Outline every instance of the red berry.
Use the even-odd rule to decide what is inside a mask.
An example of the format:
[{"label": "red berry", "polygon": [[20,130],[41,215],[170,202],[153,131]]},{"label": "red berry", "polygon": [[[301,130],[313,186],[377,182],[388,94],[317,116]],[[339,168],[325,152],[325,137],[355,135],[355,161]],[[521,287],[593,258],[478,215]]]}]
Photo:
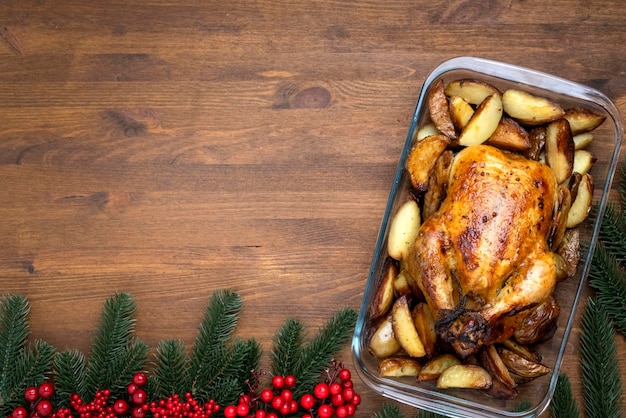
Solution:
[{"label": "red berry", "polygon": [[138,372],[133,375],[133,383],[139,386],[142,386],[146,384],[147,380],[147,376],[145,373],[141,372]]},{"label": "red berry", "polygon": [[350,404],[346,404],[345,406],[347,410],[348,416],[352,416],[355,414],[356,410],[356,406],[354,404],[348,403]]},{"label": "red berry", "polygon": [[267,418],[267,412],[261,409],[258,409],[255,413],[255,418]]},{"label": "red berry", "polygon": [[237,416],[241,417],[245,417],[247,416],[249,412],[249,408],[248,404],[243,403],[239,403],[237,407],[236,408],[236,412]]},{"label": "red berry", "polygon": [[318,383],[314,388],[313,392],[315,397],[321,400],[326,399],[329,395],[329,386],[325,383],[321,382],[323,383]]},{"label": "red berry", "polygon": [[44,417],[46,417],[50,415],[53,411],[53,407],[50,401],[46,399],[44,399],[37,403],[36,410],[36,412],[39,416]]},{"label": "red berry", "polygon": [[345,388],[342,393],[344,398],[347,402],[351,402],[354,397],[355,393],[354,389],[352,388]]},{"label": "red berry", "polygon": [[335,414],[337,418],[347,418],[348,416],[348,412],[346,406],[342,405],[342,406],[337,407],[335,411]]},{"label": "red berry", "polygon": [[320,406],[318,410],[318,414],[319,418],[331,418],[334,413],[334,412],[333,408],[329,405],[325,404],[320,405]]},{"label": "red berry", "polygon": [[280,397],[286,402],[290,401],[291,400],[293,395],[292,394],[291,390],[285,389],[281,391]]},{"label": "red berry", "polygon": [[352,388],[353,386],[353,382],[350,380],[346,381],[343,381],[342,383],[342,387],[347,388]]},{"label": "red berry", "polygon": [[269,413],[268,413],[266,418],[278,418],[278,415],[276,413],[272,412],[271,412]]},{"label": "red berry", "polygon": [[125,401],[120,399],[116,401],[113,405],[113,411],[118,415],[123,415],[127,413],[129,409],[129,404]]},{"label": "red berry", "polygon": [[12,418],[26,418],[28,415],[28,411],[23,406],[19,406],[15,408],[12,413]]},{"label": "red berry", "polygon": [[331,398],[331,403],[336,407],[343,405],[345,402],[345,400],[342,394],[340,393],[341,394],[332,395]]},{"label": "red berry", "polygon": [[131,415],[134,418],[144,418],[146,415],[146,409],[141,406],[136,406],[132,408]]},{"label": "red berry", "polygon": [[276,396],[272,399],[271,404],[272,408],[276,410],[280,410],[280,409],[283,405],[285,403],[283,399],[279,396]]},{"label": "red berry", "polygon": [[307,393],[303,395],[300,399],[300,404],[303,408],[308,410],[313,408],[315,404],[315,399],[313,395]]},{"label": "red berry", "polygon": [[29,387],[25,390],[24,397],[27,402],[34,403],[39,397],[38,389],[35,387]]},{"label": "red berry", "polygon": [[281,389],[284,387],[285,383],[283,376],[277,375],[273,377],[272,382],[273,387],[277,389]]},{"label": "red berry", "polygon": [[280,414],[284,416],[289,414],[290,412],[290,407],[288,401],[281,406],[280,411],[279,409]]},{"label": "red berry", "polygon": [[129,383],[127,386],[127,392],[130,396],[131,395],[140,387],[134,383]]},{"label": "red berry", "polygon": [[295,387],[296,383],[296,379],[295,376],[292,375],[288,375],[284,377],[285,386],[289,388],[291,388]]},{"label": "red berry", "polygon": [[147,395],[145,391],[142,389],[137,389],[132,395],[132,402],[136,405],[140,405],[145,403],[147,399]]},{"label": "red berry", "polygon": [[359,394],[355,393],[351,402],[353,405],[358,406],[360,404],[361,400],[361,396]]},{"label": "red berry", "polygon": [[271,403],[274,396],[272,390],[268,389],[264,389],[261,393],[260,396],[261,400],[266,403]]},{"label": "red berry", "polygon": [[302,418],[313,418],[313,416],[309,413],[307,413],[303,415]]},{"label": "red berry", "polygon": [[341,384],[337,383],[338,382],[334,382],[329,385],[329,392],[331,395],[335,395],[340,393],[342,392],[342,388]]},{"label": "red berry", "polygon": [[347,368],[346,370],[345,368],[340,370],[339,375],[340,380],[345,381],[347,381],[351,379],[351,373]]},{"label": "red berry", "polygon": [[298,404],[296,400],[292,399],[288,402],[290,414],[291,413],[293,413],[297,412],[298,408]]},{"label": "red berry", "polygon": [[39,386],[38,391],[39,396],[45,399],[47,399],[51,398],[54,393],[54,387],[52,383],[48,382],[44,382]]},{"label": "red berry", "polygon": [[225,407],[223,411],[225,418],[235,418],[237,415],[237,410],[236,406],[232,405],[228,405],[230,406]]},{"label": "red berry", "polygon": [[248,405],[249,405],[251,400],[250,395],[246,394],[242,395],[241,395],[239,399],[239,403],[244,403]]}]

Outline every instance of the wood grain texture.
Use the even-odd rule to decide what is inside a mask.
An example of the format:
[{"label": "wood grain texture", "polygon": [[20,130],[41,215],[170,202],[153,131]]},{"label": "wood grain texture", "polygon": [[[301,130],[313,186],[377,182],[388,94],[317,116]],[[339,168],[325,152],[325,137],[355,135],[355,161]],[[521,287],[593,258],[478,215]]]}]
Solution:
[{"label": "wood grain texture", "polygon": [[[460,55],[478,56],[530,67],[592,86],[609,96],[626,115],[626,14],[621,0],[505,1],[488,0],[439,2],[396,0],[384,1],[297,0],[289,1],[114,0],[108,1],[2,0],[0,10],[0,293],[26,294],[32,303],[32,334],[62,348],[76,347],[87,352],[103,301],[115,291],[129,291],[139,303],[137,334],[152,346],[162,338],[180,338],[190,345],[211,292],[224,287],[240,292],[246,306],[236,333],[257,338],[268,350],[275,331],[289,315],[298,317],[315,330],[341,306],[359,307],[381,217],[419,90],[428,72],[445,59]],[[578,327],[574,328],[564,365],[579,399]],[[361,416],[367,416],[387,401],[357,383],[364,396]],[[618,342],[622,376],[626,376],[626,344],[621,336]]]}]

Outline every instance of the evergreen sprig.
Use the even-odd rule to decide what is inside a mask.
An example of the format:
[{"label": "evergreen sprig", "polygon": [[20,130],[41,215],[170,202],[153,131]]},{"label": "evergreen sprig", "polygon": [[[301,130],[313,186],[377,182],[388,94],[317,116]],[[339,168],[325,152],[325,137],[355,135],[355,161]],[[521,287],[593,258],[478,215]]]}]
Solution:
[{"label": "evergreen sprig", "polygon": [[70,394],[79,394],[84,400],[88,395],[86,384],[86,369],[87,361],[85,356],[80,350],[72,349],[55,354],[53,362],[53,372],[55,383],[55,402],[64,407],[68,407]]},{"label": "evergreen sprig", "polygon": [[575,399],[574,399],[570,381],[567,375],[561,373],[558,378],[553,399],[550,404],[550,413],[553,418],[577,418],[581,417],[580,411]]},{"label": "evergreen sprig", "polygon": [[589,274],[589,282],[591,287],[595,289],[598,303],[602,304],[613,321],[614,325],[619,329],[622,334],[626,335],[626,270],[620,266],[615,253],[609,252],[604,241],[600,241],[596,244],[594,255]]},{"label": "evergreen sprig", "polygon": [[31,345],[26,345],[29,334],[28,315],[30,310],[27,299],[18,295],[6,295],[0,301],[0,416],[8,416],[14,407],[21,404],[24,392],[27,387],[40,384],[44,381],[51,366],[54,353],[54,347],[43,341],[37,340]]},{"label": "evergreen sprig", "polygon": [[581,323],[581,361],[583,393],[587,418],[616,418],[621,416],[622,389],[620,377],[619,366],[616,355],[617,347],[615,340],[616,335],[611,319],[601,304],[596,302],[593,298],[589,298],[585,307]]},{"label": "evergreen sprig", "polygon": [[235,329],[243,303],[238,293],[226,290],[220,290],[213,293],[197,335],[192,352],[190,363],[191,365],[190,374],[192,393],[195,397],[207,399],[212,398],[217,402],[223,404],[234,403],[239,395],[247,389],[247,383],[252,376],[252,371],[258,368],[262,350],[260,344],[253,339],[244,341],[236,339],[230,344],[228,344]]},{"label": "evergreen sprig", "polygon": [[167,397],[174,394],[178,394],[182,398],[191,386],[190,369],[190,359],[183,341],[176,339],[168,339],[160,341],[156,348],[153,363],[152,372],[149,376],[148,383],[149,392],[154,400]]},{"label": "evergreen sprig", "polygon": [[331,362],[351,336],[355,326],[357,315],[356,311],[350,308],[344,308],[335,314],[318,332],[307,344],[304,343],[303,326],[293,319],[287,320],[274,340],[273,359],[272,369],[275,374],[291,374],[296,377],[298,384],[294,389],[294,397],[299,397],[315,384],[320,376],[320,371],[329,366]]}]

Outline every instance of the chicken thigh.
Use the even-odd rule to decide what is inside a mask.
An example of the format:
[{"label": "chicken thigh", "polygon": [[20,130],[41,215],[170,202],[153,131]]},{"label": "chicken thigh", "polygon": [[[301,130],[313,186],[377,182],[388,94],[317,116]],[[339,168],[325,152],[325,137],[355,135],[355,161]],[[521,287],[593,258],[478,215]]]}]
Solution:
[{"label": "chicken thigh", "polygon": [[542,163],[486,145],[478,145],[465,148],[456,155],[452,163],[447,194],[438,211],[423,222],[407,259],[406,271],[417,283],[423,293],[436,321],[440,338],[452,345],[459,356],[464,357],[476,352],[480,347],[508,338],[514,330],[502,329],[512,322],[502,320],[543,302],[552,294],[556,281],[555,261],[548,244],[548,237],[551,230],[556,193],[558,184],[550,168]]}]

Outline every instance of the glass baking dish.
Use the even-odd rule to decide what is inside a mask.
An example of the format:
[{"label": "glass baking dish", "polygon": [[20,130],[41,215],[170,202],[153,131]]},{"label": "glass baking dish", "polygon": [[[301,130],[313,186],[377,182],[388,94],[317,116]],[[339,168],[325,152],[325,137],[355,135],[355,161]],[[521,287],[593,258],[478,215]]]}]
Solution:
[{"label": "glass baking dish", "polygon": [[[472,57],[457,57],[444,62],[435,68],[427,77],[420,92],[397,168],[380,228],[352,343],[353,360],[358,374],[367,385],[385,397],[422,409],[452,417],[536,417],[546,410],[553,395],[566,348],[567,340],[573,325],[575,311],[587,276],[596,239],[616,167],[623,133],[622,120],[617,108],[604,94],[591,88],[555,76],[510,64]],[[585,107],[605,115],[607,120],[593,132],[595,139],[589,148],[597,159],[591,170],[594,182],[594,202],[598,208],[598,215],[589,218],[580,226],[581,242],[588,244],[588,252],[582,252],[576,275],[558,284],[554,293],[561,308],[557,331],[551,339],[538,345],[536,349],[542,357],[542,363],[551,369],[551,373],[518,386],[519,394],[515,399],[507,400],[494,399],[475,389],[437,389],[435,384],[430,382],[418,383],[415,377],[387,378],[380,377],[377,369],[379,360],[368,350],[368,341],[373,325],[369,320],[367,313],[383,275],[384,266],[388,258],[386,246],[390,223],[399,206],[406,201],[410,188],[410,181],[405,169],[405,161],[415,141],[414,137],[419,128],[429,121],[427,97],[430,88],[441,78],[446,83],[454,79],[476,79],[488,82],[502,90],[513,87],[552,99],[564,107]]]}]

